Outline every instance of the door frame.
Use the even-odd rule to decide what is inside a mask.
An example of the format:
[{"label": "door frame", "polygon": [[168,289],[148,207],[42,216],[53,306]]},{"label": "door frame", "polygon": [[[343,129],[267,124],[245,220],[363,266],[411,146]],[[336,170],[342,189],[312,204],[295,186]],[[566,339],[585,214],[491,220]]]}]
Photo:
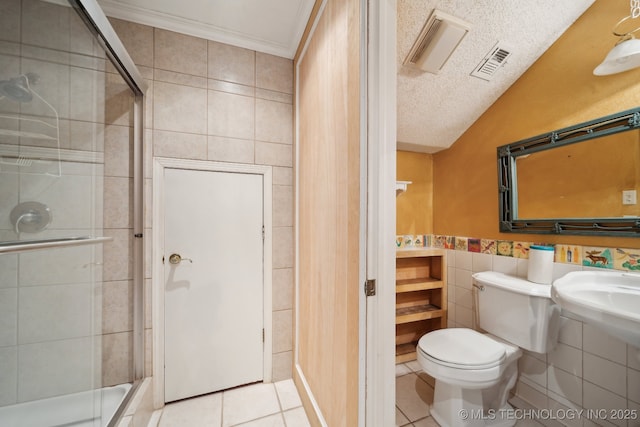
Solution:
[{"label": "door frame", "polygon": [[184,159],[153,157],[153,212],[152,245],[149,251],[152,269],[152,363],[154,408],[159,409],[165,405],[164,389],[165,385],[164,370],[165,361],[164,352],[165,339],[164,334],[165,315],[164,308],[165,300],[164,283],[164,266],[162,259],[164,252],[164,223],[165,219],[164,204],[165,199],[164,176],[165,169],[178,169],[263,175],[263,214],[265,231],[264,238],[263,267],[263,323],[265,332],[263,352],[263,382],[267,383],[272,381],[272,227],[272,167],[268,166]]},{"label": "door frame", "polygon": [[395,385],[395,245],[391,244],[396,235],[396,148],[397,108],[396,91],[397,78],[396,39],[397,0],[384,0],[369,3],[367,18],[368,45],[364,48],[367,58],[366,74],[367,146],[367,179],[368,197],[367,204],[366,257],[367,279],[376,279],[377,296],[367,297],[366,316],[366,392],[365,421],[367,427],[382,427],[394,425],[396,396]]}]

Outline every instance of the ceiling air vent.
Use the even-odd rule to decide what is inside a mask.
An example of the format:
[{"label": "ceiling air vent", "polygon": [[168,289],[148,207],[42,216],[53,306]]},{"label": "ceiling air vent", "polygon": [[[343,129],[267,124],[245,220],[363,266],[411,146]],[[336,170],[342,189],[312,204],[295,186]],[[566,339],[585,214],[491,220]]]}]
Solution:
[{"label": "ceiling air vent", "polygon": [[403,64],[416,67],[429,72],[436,74],[440,71],[453,52],[470,29],[470,24],[460,19],[445,13],[438,10],[434,10],[425,24],[419,36],[413,45]]},{"label": "ceiling air vent", "polygon": [[470,75],[488,81],[490,81],[497,70],[506,63],[506,59],[511,55],[511,49],[500,45],[497,43],[474,70]]}]

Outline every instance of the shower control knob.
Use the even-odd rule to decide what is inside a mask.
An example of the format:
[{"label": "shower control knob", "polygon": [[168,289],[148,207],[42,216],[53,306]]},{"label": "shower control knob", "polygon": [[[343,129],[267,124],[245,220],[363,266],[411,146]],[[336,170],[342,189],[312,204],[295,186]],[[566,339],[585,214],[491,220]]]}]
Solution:
[{"label": "shower control knob", "polygon": [[194,262],[190,259],[186,258],[182,258],[180,254],[179,254],[174,253],[169,256],[169,262],[172,264],[178,264],[182,262],[183,261],[189,261],[190,263]]}]

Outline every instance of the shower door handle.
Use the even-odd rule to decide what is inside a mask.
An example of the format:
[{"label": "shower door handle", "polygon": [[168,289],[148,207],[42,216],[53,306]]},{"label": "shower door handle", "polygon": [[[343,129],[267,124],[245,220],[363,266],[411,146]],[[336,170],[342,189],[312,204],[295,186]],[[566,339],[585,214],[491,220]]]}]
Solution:
[{"label": "shower door handle", "polygon": [[169,256],[169,260],[170,264],[174,264],[175,265],[180,263],[183,261],[189,261],[190,263],[194,262],[190,259],[188,258],[182,258],[180,254],[179,254],[174,253]]}]

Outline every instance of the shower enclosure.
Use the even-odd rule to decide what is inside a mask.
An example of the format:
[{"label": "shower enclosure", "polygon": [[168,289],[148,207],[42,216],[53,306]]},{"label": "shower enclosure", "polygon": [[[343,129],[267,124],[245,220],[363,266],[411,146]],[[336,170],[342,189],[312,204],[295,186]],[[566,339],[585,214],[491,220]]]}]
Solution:
[{"label": "shower enclosure", "polygon": [[112,426],[143,374],[142,231],[142,107],[144,83],[94,0],[1,0],[0,11],[0,426]]}]

